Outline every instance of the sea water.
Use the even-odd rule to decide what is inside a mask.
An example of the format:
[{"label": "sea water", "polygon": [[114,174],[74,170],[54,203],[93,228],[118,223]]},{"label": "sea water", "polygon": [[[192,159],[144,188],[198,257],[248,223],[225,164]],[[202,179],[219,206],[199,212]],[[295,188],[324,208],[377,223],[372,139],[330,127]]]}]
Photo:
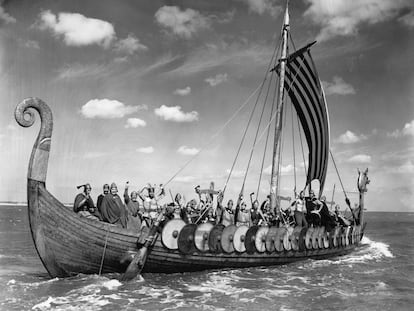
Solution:
[{"label": "sea water", "polygon": [[27,210],[26,206],[0,206],[0,310],[287,310],[414,310],[414,213],[366,213],[366,219],[368,223],[362,245],[349,255],[325,260],[307,260],[287,265],[263,268],[254,268],[165,275],[159,274],[147,274],[131,282],[124,284],[118,281],[119,275],[80,275],[66,279],[50,278],[39,260],[33,245],[28,222]]}]

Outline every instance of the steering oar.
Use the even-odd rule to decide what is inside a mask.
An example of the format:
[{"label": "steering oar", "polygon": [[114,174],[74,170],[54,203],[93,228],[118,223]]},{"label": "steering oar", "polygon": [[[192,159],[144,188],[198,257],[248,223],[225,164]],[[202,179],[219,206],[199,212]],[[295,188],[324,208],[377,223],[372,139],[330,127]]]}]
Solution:
[{"label": "steering oar", "polygon": [[149,231],[148,237],[146,239],[144,245],[140,248],[135,256],[128,266],[125,272],[121,277],[121,281],[128,281],[133,279],[139,274],[140,274],[145,265],[148,256],[153,245],[157,239],[159,235],[159,230],[160,224],[165,213],[163,210],[159,215]]}]

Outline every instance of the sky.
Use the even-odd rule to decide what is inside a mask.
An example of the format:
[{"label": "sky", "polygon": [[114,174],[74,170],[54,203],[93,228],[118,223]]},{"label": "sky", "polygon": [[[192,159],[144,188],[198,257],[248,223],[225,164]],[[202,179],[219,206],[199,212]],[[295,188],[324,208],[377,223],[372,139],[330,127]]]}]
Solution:
[{"label": "sky", "polygon": [[[213,180],[217,189],[223,188],[249,117],[252,99],[243,106],[262,81],[275,46],[279,40],[285,1],[267,0],[98,1],[13,0],[0,3],[0,201],[25,201],[27,168],[31,150],[39,129],[39,122],[29,129],[18,126],[14,119],[14,109],[25,97],[39,97],[52,108],[54,125],[46,188],[63,202],[72,202],[77,192],[76,185],[91,182],[93,196],[98,196],[104,183],[116,182],[121,190],[128,180],[132,189],[140,189],[148,183],[163,184],[192,159],[167,187],[167,194],[183,193],[188,200],[194,197],[194,186],[208,187]],[[370,182],[366,196],[366,208],[370,211],[414,211],[414,5],[412,0],[367,0],[363,1],[319,0],[291,1],[289,5],[291,33],[296,49],[317,39],[312,54],[326,93],[330,117],[331,147],[344,187],[353,203],[357,203],[357,169],[369,168]],[[286,130],[284,154],[282,160],[281,195],[293,196],[295,163],[298,189],[304,186],[303,160],[299,148],[293,157],[292,131]],[[240,190],[251,145],[244,145],[226,191],[225,200],[236,197]],[[324,193],[344,205],[342,190],[331,161]],[[258,150],[254,154],[244,194],[257,191],[262,155]],[[259,198],[263,199],[269,191],[271,148],[267,151]],[[265,147],[263,138],[258,147]],[[254,118],[252,129],[258,123]],[[224,130],[215,135],[226,124]]]}]

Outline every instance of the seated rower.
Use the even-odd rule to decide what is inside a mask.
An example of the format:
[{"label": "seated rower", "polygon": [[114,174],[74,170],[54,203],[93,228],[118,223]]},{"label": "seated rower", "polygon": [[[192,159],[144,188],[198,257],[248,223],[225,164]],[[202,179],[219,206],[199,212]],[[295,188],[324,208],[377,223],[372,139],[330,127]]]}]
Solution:
[{"label": "seated rower", "polygon": [[81,216],[94,220],[101,220],[101,216],[98,210],[95,208],[93,200],[90,195],[91,191],[91,187],[89,183],[77,187],[78,189],[82,187],[83,187],[83,192],[78,194],[75,198],[74,203],[73,210]]}]

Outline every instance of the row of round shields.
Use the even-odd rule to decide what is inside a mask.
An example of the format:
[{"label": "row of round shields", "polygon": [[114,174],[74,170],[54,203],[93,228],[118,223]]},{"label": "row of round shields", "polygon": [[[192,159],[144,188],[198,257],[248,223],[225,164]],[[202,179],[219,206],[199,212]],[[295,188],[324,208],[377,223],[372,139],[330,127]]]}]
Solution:
[{"label": "row of round shields", "polygon": [[178,250],[184,254],[191,254],[195,252],[226,253],[231,253],[235,252],[252,254],[256,252],[261,253],[268,252],[299,251],[332,248],[345,247],[351,244],[358,243],[362,237],[361,226],[336,227],[328,233],[324,227],[293,227],[239,226],[231,225],[226,227],[220,224],[204,223],[199,225],[193,224],[186,224],[182,219],[172,219],[163,228],[161,237],[163,245],[170,250]]}]

